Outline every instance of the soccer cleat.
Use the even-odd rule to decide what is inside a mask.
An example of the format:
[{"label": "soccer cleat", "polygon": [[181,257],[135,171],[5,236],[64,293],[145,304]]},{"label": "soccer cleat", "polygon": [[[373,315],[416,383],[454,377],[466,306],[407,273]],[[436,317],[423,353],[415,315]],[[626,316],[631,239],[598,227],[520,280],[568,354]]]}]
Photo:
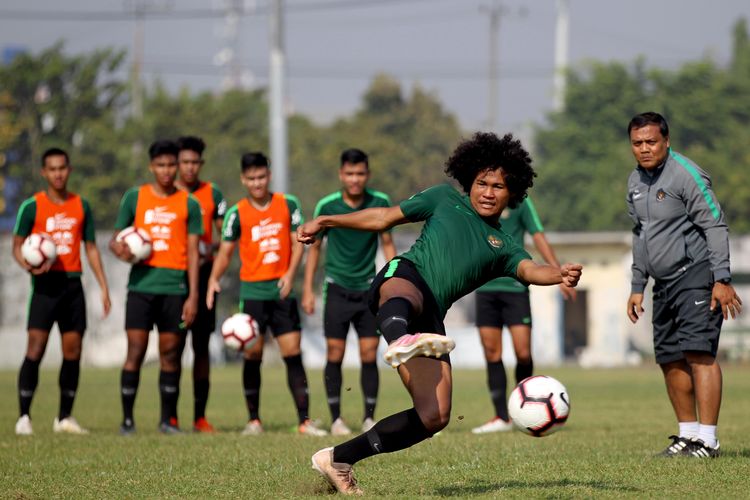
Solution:
[{"label": "soccer cleat", "polygon": [[673,442],[657,456],[668,457],[689,456],[692,443],[690,439],[674,435],[668,436]]},{"label": "soccer cleat", "polygon": [[32,435],[33,431],[31,421],[29,415],[22,415],[17,421],[15,425],[15,435]]},{"label": "soccer cleat", "polygon": [[89,433],[89,431],[81,427],[76,420],[71,416],[61,419],[55,418],[53,422],[53,431],[56,433],[66,433],[73,434],[84,435]]},{"label": "soccer cleat", "polygon": [[718,441],[715,448],[710,447],[703,442],[703,441],[699,439],[695,439],[689,443],[689,450],[688,455],[692,457],[703,458],[717,458],[720,454],[720,445]]},{"label": "soccer cleat", "polygon": [[179,427],[177,418],[170,417],[168,421],[161,422],[158,428],[159,432],[163,434],[170,435],[181,434],[182,432]]},{"label": "soccer cleat", "polygon": [[433,357],[437,358],[452,351],[455,347],[455,342],[451,339],[443,335],[428,333],[419,333],[411,335],[408,334],[401,337],[389,345],[384,355],[385,361],[395,368],[409,360],[415,357],[422,356]]},{"label": "soccer cleat", "polygon": [[330,433],[334,436],[343,436],[351,434],[351,430],[339,416],[332,424]]},{"label": "soccer cleat", "polygon": [[298,433],[301,434],[311,436],[324,436],[328,435],[328,432],[324,430],[319,428],[312,420],[307,419],[298,426]]},{"label": "soccer cleat", "polygon": [[513,428],[513,424],[509,421],[502,420],[500,417],[496,417],[491,420],[480,426],[473,428],[472,431],[473,434],[481,434],[490,433],[511,431]]},{"label": "soccer cleat", "polygon": [[264,431],[260,419],[254,419],[249,421],[248,421],[244,429],[241,434],[244,435],[261,435]]},{"label": "soccer cleat", "polygon": [[370,430],[376,423],[376,421],[372,418],[368,417],[367,416],[362,423],[362,432],[366,432]]},{"label": "soccer cleat", "polygon": [[127,419],[123,421],[120,427],[119,433],[123,436],[133,436],[136,432],[136,428],[133,420]]},{"label": "soccer cleat", "polygon": [[340,493],[348,495],[362,495],[363,491],[359,487],[353,476],[352,466],[348,464],[333,462],[333,448],[329,447],[318,451],[312,457],[312,468],[319,472],[328,482],[332,486]]},{"label": "soccer cleat", "polygon": [[193,427],[194,432],[205,433],[216,433],[215,428],[209,423],[205,417],[201,417],[194,422]]}]

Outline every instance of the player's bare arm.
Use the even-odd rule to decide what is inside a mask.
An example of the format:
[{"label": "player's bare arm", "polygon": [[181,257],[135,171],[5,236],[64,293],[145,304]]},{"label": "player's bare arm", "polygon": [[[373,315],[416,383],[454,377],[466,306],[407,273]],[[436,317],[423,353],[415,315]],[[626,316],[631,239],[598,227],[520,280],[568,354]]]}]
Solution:
[{"label": "player's bare arm", "polygon": [[398,205],[391,207],[376,207],[360,210],[349,214],[320,216],[298,227],[297,232],[297,239],[304,244],[311,244],[315,241],[315,237],[324,227],[340,227],[377,232],[384,231],[397,225],[409,222]]},{"label": "player's bare arm", "polygon": [[319,260],[320,253],[320,249],[322,242],[319,238],[310,245],[307,255],[304,272],[303,290],[301,304],[302,308],[306,314],[313,314],[315,309],[315,300],[314,279]]},{"label": "player's bare arm", "polygon": [[279,279],[278,286],[280,288],[279,295],[281,299],[285,299],[291,291],[293,284],[295,275],[304,254],[304,245],[296,239],[294,232],[290,233],[290,238],[292,242],[290,265],[286,273]]},{"label": "player's bare arm", "polygon": [[213,308],[215,301],[215,295],[221,291],[220,280],[226,271],[231,261],[231,258],[237,242],[229,241],[221,241],[217,255],[212,266],[212,270],[208,282],[207,289],[206,304],[209,309]]},{"label": "player's bare arm", "polygon": [[199,261],[200,257],[199,250],[199,244],[200,236],[196,234],[188,234],[187,252],[188,270],[187,270],[189,290],[188,296],[183,306],[182,319],[186,327],[191,325],[197,315],[199,295],[198,289],[199,279]]},{"label": "player's bare arm", "polygon": [[549,285],[564,284],[570,287],[574,287],[577,285],[582,273],[582,265],[569,263],[561,266],[559,268],[545,264],[537,264],[530,260],[526,259],[520,262],[517,269],[517,276],[524,282],[537,285]]},{"label": "player's bare arm", "polygon": [[733,320],[741,311],[742,302],[732,285],[719,282],[716,282],[712,288],[711,307],[712,312],[718,304],[721,308],[724,319],[729,319],[730,314]]},{"label": "player's bare arm", "polygon": [[396,256],[397,251],[391,233],[387,232],[382,232],[380,235],[380,241],[381,249],[383,253],[385,261],[388,262]]},{"label": "player's bare arm", "polygon": [[104,271],[100,253],[95,242],[91,241],[87,241],[85,244],[85,249],[88,261],[92,269],[100,288],[101,294],[103,317],[107,317],[111,308],[111,303],[107,279]]}]

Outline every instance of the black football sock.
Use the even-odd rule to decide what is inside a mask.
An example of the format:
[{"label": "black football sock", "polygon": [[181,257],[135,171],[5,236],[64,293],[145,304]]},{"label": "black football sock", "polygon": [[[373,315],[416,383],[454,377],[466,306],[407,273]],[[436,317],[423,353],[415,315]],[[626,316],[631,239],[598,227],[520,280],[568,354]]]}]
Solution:
[{"label": "black football sock", "polygon": [[358,461],[376,454],[394,452],[407,448],[428,438],[433,435],[425,427],[415,409],[412,408],[379,420],[371,430],[333,448],[333,462],[353,464]]},{"label": "black football sock", "polygon": [[59,421],[71,415],[74,402],[79,381],[80,365],[80,360],[67,360],[63,359],[59,377],[60,397],[59,416],[58,414]]},{"label": "black football sock", "polygon": [[171,417],[177,419],[177,403],[179,396],[180,371],[166,372],[162,370],[159,374],[159,388],[161,403],[161,423],[168,423]]},{"label": "black football sock", "polygon": [[411,303],[405,298],[398,297],[390,299],[381,305],[376,315],[376,322],[379,330],[388,344],[390,344],[407,333],[410,316],[413,311]]},{"label": "black football sock", "polygon": [[360,380],[363,396],[365,408],[364,409],[364,418],[374,418],[374,415],[376,406],[379,387],[379,373],[376,362],[370,363],[362,363],[361,367]]},{"label": "black football sock", "polygon": [[193,381],[194,403],[194,422],[205,416],[205,411],[207,403],[210,385],[209,378],[197,379]]},{"label": "black football sock", "polygon": [[299,424],[308,419],[309,405],[309,397],[307,380],[302,360],[301,354],[292,356],[284,357],[283,359],[286,365],[287,371],[287,378],[288,386],[292,395],[298,414]]},{"label": "black football sock", "polygon": [[491,398],[495,411],[496,416],[506,421],[509,420],[506,400],[507,388],[507,378],[503,362],[487,362],[487,380]]},{"label": "black football sock", "polygon": [[529,359],[528,361],[524,362],[517,362],[515,370],[516,383],[519,383],[526,378],[532,376],[533,372],[533,360]]},{"label": "black football sock", "polygon": [[123,423],[129,426],[133,425],[133,410],[139,383],[140,375],[140,371],[134,371],[122,370],[121,375],[121,398],[123,410]]},{"label": "black football sock", "polygon": [[40,359],[35,361],[25,357],[19,372],[18,381],[18,389],[20,412],[20,416],[29,415],[31,405],[36,388],[38,384]]},{"label": "black football sock", "polygon": [[261,382],[261,360],[249,360],[245,359],[243,366],[243,387],[246,404],[249,416],[249,420],[259,419],[259,397]]},{"label": "black football sock", "polygon": [[335,363],[331,361],[327,361],[324,370],[324,382],[327,396],[327,400],[331,416],[332,421],[334,421],[340,417],[342,376],[342,363]]}]

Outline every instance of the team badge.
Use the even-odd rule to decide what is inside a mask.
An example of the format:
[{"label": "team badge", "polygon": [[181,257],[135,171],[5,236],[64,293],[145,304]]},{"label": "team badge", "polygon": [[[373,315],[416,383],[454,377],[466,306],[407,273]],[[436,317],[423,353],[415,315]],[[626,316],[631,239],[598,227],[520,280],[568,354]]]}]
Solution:
[{"label": "team badge", "polygon": [[495,236],[494,235],[490,235],[487,237],[487,241],[490,245],[491,246],[495,248],[500,248],[503,244],[501,240]]},{"label": "team badge", "polygon": [[658,201],[662,201],[665,199],[666,195],[665,191],[663,189],[659,189],[656,194],[656,200]]}]

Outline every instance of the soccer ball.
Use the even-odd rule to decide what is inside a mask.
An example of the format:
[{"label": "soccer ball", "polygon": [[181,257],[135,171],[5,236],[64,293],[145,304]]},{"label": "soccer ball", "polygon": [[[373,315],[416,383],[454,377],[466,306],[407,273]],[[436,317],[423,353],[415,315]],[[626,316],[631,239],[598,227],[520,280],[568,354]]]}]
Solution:
[{"label": "soccer ball", "polygon": [[24,259],[28,264],[35,268],[40,266],[46,262],[53,262],[57,256],[56,246],[53,239],[47,233],[30,233],[21,246],[21,252]]},{"label": "soccer ball", "polygon": [[243,313],[237,313],[223,321],[221,330],[225,345],[233,350],[240,351],[250,349],[260,338],[260,334],[258,324],[250,315]]},{"label": "soccer ball", "polygon": [[541,437],[555,432],[560,429],[567,420],[570,410],[570,399],[566,388],[557,380],[548,376],[539,375],[526,378],[520,382],[512,392],[508,402],[509,415],[516,427],[520,430],[535,437]]},{"label": "soccer ball", "polygon": [[129,248],[133,256],[131,260],[133,263],[141,261],[147,258],[151,255],[152,248],[151,237],[144,229],[129,226],[120,231],[116,237],[116,241],[124,242]]}]

